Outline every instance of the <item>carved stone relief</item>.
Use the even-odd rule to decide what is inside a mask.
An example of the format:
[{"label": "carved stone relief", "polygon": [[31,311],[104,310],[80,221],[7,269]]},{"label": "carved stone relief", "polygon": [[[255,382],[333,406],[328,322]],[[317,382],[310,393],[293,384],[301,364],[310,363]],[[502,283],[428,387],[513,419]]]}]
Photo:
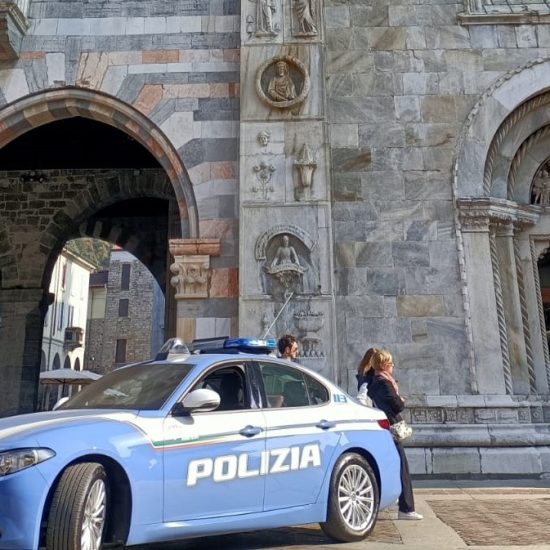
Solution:
[{"label": "carved stone relief", "polygon": [[256,4],[255,15],[254,17],[250,15],[246,17],[246,30],[249,35],[253,34],[258,38],[269,38],[277,36],[280,31],[280,25],[274,20],[275,14],[277,11],[277,5],[275,0],[249,0]]},{"label": "carved stone relief", "polygon": [[294,226],[278,226],[266,232],[258,238],[255,249],[256,259],[261,262],[260,267],[260,282],[263,293],[271,295],[277,299],[281,298],[285,299],[292,294],[296,296],[300,295],[311,296],[319,294],[319,269],[311,254],[314,244],[304,231]]},{"label": "carved stone relief", "polygon": [[298,178],[295,182],[295,193],[297,200],[309,200],[311,197],[311,190],[313,183],[313,174],[317,166],[317,163],[309,146],[306,142],[302,148],[299,157],[294,161],[294,165],[297,171]]},{"label": "carved stone relief", "polygon": [[300,261],[295,249],[291,244],[289,235],[283,235],[272,260],[266,268],[267,273],[279,281],[284,289],[284,295],[286,296],[293,292],[297,292],[301,286],[302,279],[305,269],[301,266]]},{"label": "carved stone relief", "polygon": [[271,107],[279,109],[290,109],[302,103],[306,98],[309,92],[310,84],[309,75],[306,68],[302,62],[297,59],[290,56],[279,56],[271,59],[262,64],[257,72],[256,79],[256,90],[262,101]]},{"label": "carved stone relief", "polygon": [[318,35],[318,9],[317,0],[293,0],[292,11],[292,33],[294,37],[314,37]]},{"label": "carved stone relief", "polygon": [[273,173],[277,170],[273,165],[262,160],[259,164],[253,166],[253,170],[256,176],[258,184],[252,186],[251,190],[255,193],[259,193],[262,199],[266,200],[268,196],[268,193],[273,193],[274,187],[270,184]]},{"label": "carved stone relief", "polygon": [[188,298],[208,298],[208,287],[210,263],[210,257],[206,255],[190,255],[188,256],[176,256],[175,261],[170,267],[170,271],[175,275],[171,278],[170,282],[176,289],[175,299]]},{"label": "carved stone relief", "polygon": [[537,172],[533,180],[531,191],[531,203],[543,206],[550,206],[550,162],[546,162]]},{"label": "carved stone relief", "polygon": [[322,339],[319,334],[325,323],[324,312],[315,312],[310,309],[294,313],[294,322],[296,327],[300,333],[300,340],[302,344],[302,355],[305,357],[324,357],[325,355],[322,344]]}]

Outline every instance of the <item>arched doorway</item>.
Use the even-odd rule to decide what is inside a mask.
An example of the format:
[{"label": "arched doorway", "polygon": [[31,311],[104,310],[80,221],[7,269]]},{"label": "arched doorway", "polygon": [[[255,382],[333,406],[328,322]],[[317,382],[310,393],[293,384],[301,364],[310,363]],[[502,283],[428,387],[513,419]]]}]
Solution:
[{"label": "arched doorway", "polygon": [[[1,217],[0,240],[8,245],[0,247],[0,300],[11,305],[17,314],[10,317],[11,328],[22,337],[9,357],[1,351],[8,348],[2,341],[10,331],[0,332],[0,364],[13,367],[15,379],[5,381],[20,390],[11,394],[13,402],[5,403],[0,415],[31,411],[35,408],[40,362],[40,344],[44,315],[54,297],[47,293],[54,263],[67,240],[79,237],[99,237],[132,252],[152,271],[170,300],[166,324],[169,330],[175,327],[174,290],[167,284],[168,242],[169,238],[198,237],[198,223],[194,193],[180,158],[170,143],[151,121],[133,108],[110,96],[80,89],[67,88],[28,96],[0,111],[0,154],[6,167],[6,183],[20,204],[28,205],[29,211]],[[9,244],[26,230],[25,246],[16,252]],[[28,152],[44,149],[47,153],[31,157]],[[57,322],[68,314],[60,306]]]}]

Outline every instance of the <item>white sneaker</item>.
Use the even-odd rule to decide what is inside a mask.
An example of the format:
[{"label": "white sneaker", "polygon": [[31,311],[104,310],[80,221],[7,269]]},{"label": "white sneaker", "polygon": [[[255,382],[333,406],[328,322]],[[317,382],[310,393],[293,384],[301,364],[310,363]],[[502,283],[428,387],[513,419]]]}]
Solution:
[{"label": "white sneaker", "polygon": [[415,511],[409,512],[403,512],[399,511],[398,514],[398,520],[422,520],[423,516]]}]

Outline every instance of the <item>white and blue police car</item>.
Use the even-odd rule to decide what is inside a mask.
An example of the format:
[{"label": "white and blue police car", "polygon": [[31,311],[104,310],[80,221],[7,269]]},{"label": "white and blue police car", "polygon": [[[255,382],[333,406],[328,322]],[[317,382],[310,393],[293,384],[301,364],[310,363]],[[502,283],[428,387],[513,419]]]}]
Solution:
[{"label": "white and blue police car", "polygon": [[307,368],[270,356],[276,342],[228,338],[220,350],[203,349],[201,354],[165,353],[155,360],[118,368],[82,390],[56,410],[0,419],[0,549],[97,550],[111,543],[133,545],[224,533],[319,522],[326,534],[339,541],[359,541],[373,530],[379,510],[393,504],[400,492],[399,458],[384,413],[361,405],[334,384]]}]

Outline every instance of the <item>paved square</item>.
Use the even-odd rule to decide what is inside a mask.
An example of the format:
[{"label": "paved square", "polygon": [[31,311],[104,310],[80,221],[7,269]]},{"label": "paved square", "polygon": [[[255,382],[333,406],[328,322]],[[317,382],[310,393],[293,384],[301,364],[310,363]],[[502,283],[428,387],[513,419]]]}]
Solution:
[{"label": "paved square", "polygon": [[503,499],[481,500],[427,500],[429,505],[439,519],[453,529],[464,541],[468,546],[504,546],[545,544],[549,543],[550,535],[547,528],[550,515],[550,498],[526,500]]}]

